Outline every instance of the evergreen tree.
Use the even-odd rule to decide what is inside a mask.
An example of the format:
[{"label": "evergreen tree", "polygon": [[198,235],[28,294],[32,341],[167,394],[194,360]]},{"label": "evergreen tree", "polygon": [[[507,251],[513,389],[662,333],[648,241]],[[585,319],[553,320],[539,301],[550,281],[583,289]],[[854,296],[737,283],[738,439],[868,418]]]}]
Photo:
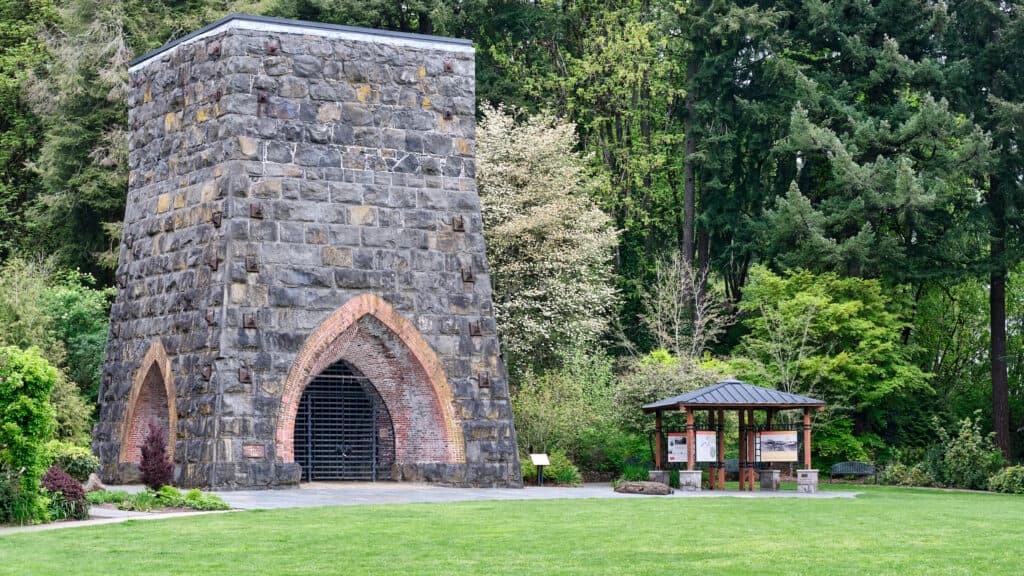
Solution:
[{"label": "evergreen tree", "polygon": [[946,39],[948,90],[957,109],[983,127],[993,138],[994,156],[977,188],[981,191],[982,209],[977,211],[989,249],[979,264],[989,283],[990,348],[992,398],[992,418],[998,446],[1007,458],[1011,455],[1007,353],[1006,288],[1009,271],[1024,258],[1024,143],[1024,3],[1019,0],[954,0],[948,5],[951,17]]}]

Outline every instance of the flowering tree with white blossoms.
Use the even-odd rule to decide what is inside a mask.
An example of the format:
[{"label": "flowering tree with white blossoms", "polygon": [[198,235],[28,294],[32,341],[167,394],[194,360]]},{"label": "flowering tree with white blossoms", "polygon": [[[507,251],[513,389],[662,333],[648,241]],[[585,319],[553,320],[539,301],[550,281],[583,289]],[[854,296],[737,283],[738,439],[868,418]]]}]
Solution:
[{"label": "flowering tree with white blossoms", "polygon": [[587,157],[576,151],[577,139],[574,125],[542,112],[526,119],[517,118],[503,108],[486,108],[477,131],[478,182],[494,295],[495,310],[503,347],[514,373],[530,367],[541,368],[557,364],[568,350],[591,347],[606,331],[618,301],[612,261],[619,236],[610,219],[592,200],[608,182],[591,168]]}]

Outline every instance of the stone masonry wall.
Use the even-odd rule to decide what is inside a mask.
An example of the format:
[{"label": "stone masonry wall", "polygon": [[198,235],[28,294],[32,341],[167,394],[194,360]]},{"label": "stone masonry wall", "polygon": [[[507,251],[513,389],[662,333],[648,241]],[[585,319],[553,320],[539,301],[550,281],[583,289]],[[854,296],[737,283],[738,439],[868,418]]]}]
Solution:
[{"label": "stone masonry wall", "polygon": [[[413,325],[441,361],[465,440],[465,463],[412,463],[400,470],[399,477],[464,485],[521,485],[504,365],[500,361],[475,180],[474,147],[474,64],[472,51],[425,43],[382,40],[287,27],[269,30],[235,26],[176,47],[134,68],[130,76],[131,184],[118,279],[122,287],[113,309],[100,420],[93,443],[111,480],[124,471],[116,463],[119,429],[136,364],[153,338],[160,338],[167,350],[177,390],[176,481],[181,484],[223,487],[268,486],[297,481],[297,467],[276,454],[275,435],[285,381],[306,338],[345,303],[367,292],[382,298]],[[416,418],[392,413],[397,422]]]}]

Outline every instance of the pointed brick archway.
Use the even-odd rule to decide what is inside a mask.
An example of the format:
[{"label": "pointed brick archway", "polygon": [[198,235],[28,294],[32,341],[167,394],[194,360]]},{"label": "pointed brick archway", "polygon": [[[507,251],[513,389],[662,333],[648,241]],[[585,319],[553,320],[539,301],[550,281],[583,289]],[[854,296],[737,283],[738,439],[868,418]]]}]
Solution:
[{"label": "pointed brick archway", "polygon": [[294,463],[294,427],[299,404],[306,386],[326,368],[342,359],[367,376],[387,406],[394,425],[396,465],[413,464],[465,464],[465,443],[462,428],[453,404],[454,397],[442,366],[435,353],[411,323],[380,297],[364,293],[349,301],[318,326],[306,340],[291,367],[284,386],[275,437],[277,461],[284,463]]},{"label": "pointed brick archway", "polygon": [[177,427],[176,392],[169,358],[161,341],[157,338],[150,345],[134,375],[132,387],[127,400],[127,411],[121,427],[121,447],[119,457],[119,463],[139,463],[141,459],[141,446],[145,439],[151,422],[158,424],[167,433],[167,450],[168,458],[173,461]]}]

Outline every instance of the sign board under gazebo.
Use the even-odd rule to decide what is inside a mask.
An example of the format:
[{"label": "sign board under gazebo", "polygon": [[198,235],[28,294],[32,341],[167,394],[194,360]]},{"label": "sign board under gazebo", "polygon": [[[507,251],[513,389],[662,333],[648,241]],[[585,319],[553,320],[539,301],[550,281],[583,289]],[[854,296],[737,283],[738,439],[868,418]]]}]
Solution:
[{"label": "sign board under gazebo", "polygon": [[[803,463],[806,470],[811,468],[811,410],[822,410],[826,406],[823,401],[799,395],[752,385],[738,380],[726,380],[707,387],[645,405],[642,411],[655,414],[656,420],[655,465],[660,471],[664,463],[662,456],[662,414],[666,411],[682,411],[686,413],[686,435],[675,433],[670,435],[674,443],[669,445],[669,462],[682,461],[680,451],[686,450],[687,471],[693,471],[697,461],[712,461],[711,487],[724,490],[725,477],[724,454],[724,424],[726,411],[736,411],[739,421],[739,469],[740,489],[753,490],[754,468],[759,443],[762,462],[798,461],[798,431],[773,431],[773,423],[776,413],[784,410],[803,409]],[[707,411],[706,430],[695,430],[695,412]],[[754,411],[765,411],[765,425],[757,426]],[[800,478],[813,477],[817,474],[799,474]],[[808,486],[806,491],[816,491],[816,486]]]}]

